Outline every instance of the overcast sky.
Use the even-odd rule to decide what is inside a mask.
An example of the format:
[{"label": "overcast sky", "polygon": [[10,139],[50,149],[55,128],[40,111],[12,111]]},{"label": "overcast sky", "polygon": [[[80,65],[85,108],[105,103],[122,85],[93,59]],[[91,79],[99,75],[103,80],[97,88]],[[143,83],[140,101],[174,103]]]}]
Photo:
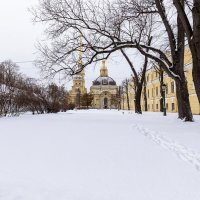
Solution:
[{"label": "overcast sky", "polygon": [[[39,71],[32,63],[26,61],[34,61],[36,57],[37,51],[35,47],[36,42],[42,38],[43,28],[40,24],[33,24],[31,20],[32,16],[28,9],[29,8],[37,4],[39,0],[0,0],[0,62],[10,59],[15,62],[21,62],[17,64],[20,66],[20,71],[30,77],[41,78]],[[131,72],[128,65],[119,52],[111,57],[107,62],[109,74],[119,85],[122,80],[131,75]],[[86,85],[88,89],[91,85],[93,80],[99,76],[99,71],[101,64],[100,62],[95,68],[92,64],[86,70]],[[135,67],[140,67],[141,62],[139,56],[134,54],[131,56],[133,63],[137,66]],[[69,90],[72,82],[66,81],[60,82],[66,85]]]}]

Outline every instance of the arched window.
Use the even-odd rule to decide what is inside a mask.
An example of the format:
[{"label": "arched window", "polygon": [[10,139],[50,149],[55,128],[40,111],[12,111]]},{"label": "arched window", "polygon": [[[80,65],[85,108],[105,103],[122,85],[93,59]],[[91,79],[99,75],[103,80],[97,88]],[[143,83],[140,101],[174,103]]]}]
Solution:
[{"label": "arched window", "polygon": [[107,79],[103,79],[102,82],[103,85],[108,85],[108,80]]}]

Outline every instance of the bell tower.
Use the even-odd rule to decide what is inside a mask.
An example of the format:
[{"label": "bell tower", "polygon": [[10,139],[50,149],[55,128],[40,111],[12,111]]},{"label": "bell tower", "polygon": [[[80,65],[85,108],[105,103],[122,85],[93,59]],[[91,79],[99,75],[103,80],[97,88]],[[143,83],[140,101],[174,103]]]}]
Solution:
[{"label": "bell tower", "polygon": [[72,88],[69,92],[70,102],[74,104],[75,104],[76,107],[79,107],[80,105],[80,99],[83,94],[87,93],[87,89],[85,87],[85,73],[83,68],[82,70],[82,54],[83,50],[82,39],[82,34],[80,37],[79,58],[77,63],[77,66],[75,71],[81,71],[81,72],[73,76],[73,83]]}]

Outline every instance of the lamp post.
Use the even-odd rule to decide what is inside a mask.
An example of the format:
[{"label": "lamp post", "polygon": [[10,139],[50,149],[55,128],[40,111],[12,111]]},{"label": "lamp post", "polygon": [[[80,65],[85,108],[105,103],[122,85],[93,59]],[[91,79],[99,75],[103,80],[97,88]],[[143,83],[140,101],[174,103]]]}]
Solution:
[{"label": "lamp post", "polygon": [[166,101],[165,97],[166,85],[164,84],[162,84],[163,100],[163,115],[166,116],[166,102],[165,99]]}]

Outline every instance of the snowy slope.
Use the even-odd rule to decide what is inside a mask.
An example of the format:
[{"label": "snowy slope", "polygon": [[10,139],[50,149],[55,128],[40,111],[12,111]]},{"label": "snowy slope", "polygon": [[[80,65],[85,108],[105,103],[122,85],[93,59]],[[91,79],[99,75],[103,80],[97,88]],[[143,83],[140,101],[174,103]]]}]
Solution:
[{"label": "snowy slope", "polygon": [[0,118],[0,200],[134,200],[200,200],[200,172],[199,168],[200,136],[200,117],[197,116],[194,123],[185,123],[179,120],[172,114],[164,117],[159,113],[145,113],[142,116],[127,112],[117,111],[99,111],[93,110],[89,111],[72,111],[65,113],[33,116],[28,114],[14,118]]}]

